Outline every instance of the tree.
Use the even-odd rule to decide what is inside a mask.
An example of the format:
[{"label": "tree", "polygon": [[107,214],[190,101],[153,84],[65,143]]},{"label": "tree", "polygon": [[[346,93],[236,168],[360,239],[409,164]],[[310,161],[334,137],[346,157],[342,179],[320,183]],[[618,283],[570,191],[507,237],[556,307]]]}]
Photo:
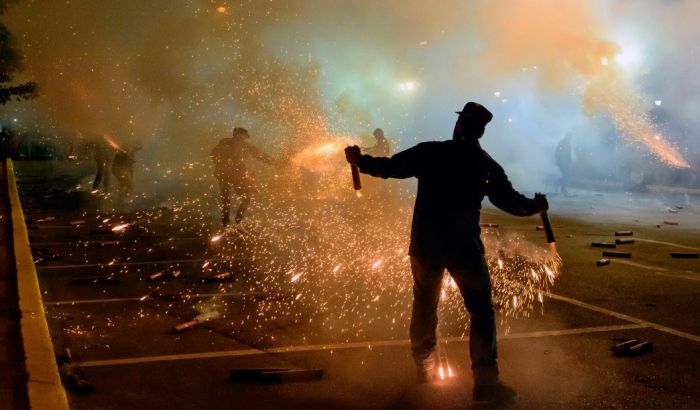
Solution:
[{"label": "tree", "polygon": [[[23,68],[21,55],[17,49],[15,43],[14,38],[5,25],[0,22],[0,104],[4,104],[12,100],[20,101],[32,98],[36,95],[37,86],[35,82],[28,82],[16,85],[6,84],[13,82],[13,76]],[[10,0],[0,0],[0,15],[4,13]]]}]

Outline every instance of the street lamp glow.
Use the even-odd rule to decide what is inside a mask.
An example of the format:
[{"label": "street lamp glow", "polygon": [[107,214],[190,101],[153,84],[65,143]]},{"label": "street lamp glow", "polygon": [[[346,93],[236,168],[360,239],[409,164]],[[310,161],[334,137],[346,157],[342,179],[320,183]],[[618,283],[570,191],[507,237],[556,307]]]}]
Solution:
[{"label": "street lamp glow", "polygon": [[411,92],[415,90],[416,86],[414,82],[410,81],[406,82],[403,82],[399,84],[399,90],[403,92]]}]

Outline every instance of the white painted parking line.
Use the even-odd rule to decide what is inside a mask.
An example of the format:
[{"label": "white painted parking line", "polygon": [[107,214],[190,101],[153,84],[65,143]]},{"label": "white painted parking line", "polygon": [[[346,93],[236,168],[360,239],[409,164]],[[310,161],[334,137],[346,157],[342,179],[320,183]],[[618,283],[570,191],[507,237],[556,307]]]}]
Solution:
[{"label": "white painted parking line", "polygon": [[[121,298],[86,299],[84,299],[61,301],[45,301],[43,305],[47,306],[76,305],[88,304],[117,303],[154,300],[163,300],[155,296],[146,295],[141,297]],[[253,296],[266,296],[270,297],[287,296],[291,296],[291,294],[287,295],[277,294],[268,294],[260,292],[224,292],[220,293],[201,293],[189,295],[182,295],[182,300],[197,299],[215,297],[230,297]]]},{"label": "white painted parking line", "polygon": [[663,276],[679,279],[689,280],[693,281],[700,282],[700,276],[698,273],[691,271],[671,271],[666,268],[657,266],[641,264],[623,259],[614,259],[613,262],[615,264],[623,264],[640,268],[653,271],[658,275]]},{"label": "white painted parking line", "polygon": [[142,244],[152,242],[155,244],[165,244],[173,242],[208,240],[212,238],[208,236],[176,237],[159,236],[157,237],[146,237],[136,238],[132,239],[128,238],[127,239],[119,238],[114,239],[94,240],[61,241],[43,242],[31,242],[31,247],[52,246],[72,246],[79,247],[87,245],[100,245],[109,241],[109,245],[117,245]]},{"label": "white painted parking line", "polygon": [[[90,367],[124,365],[169,361],[228,357],[303,352],[354,349],[369,349],[381,347],[402,346],[411,345],[408,339],[396,340],[372,341],[332,344],[306,345],[289,346],[264,349],[246,349],[223,351],[141,357],[77,362],[72,363],[74,367]],[[499,339],[517,339],[559,336],[638,329],[648,327],[640,324],[626,324],[620,325],[580,328],[546,331],[512,333],[504,336]],[[469,341],[467,337],[449,337],[440,339],[452,343]]]},{"label": "white painted parking line", "polygon": [[630,261],[625,259],[611,259],[612,263],[617,264],[622,264],[637,267],[644,269],[651,270],[658,272],[664,272],[668,271],[668,269],[663,267],[643,264],[635,262]]},{"label": "white painted parking line", "polygon": [[553,299],[565,302],[590,310],[600,313],[623,320],[627,321],[677,336],[700,343],[700,336],[692,334],[641,319],[593,305],[575,299],[553,294],[548,295]]},{"label": "white painted parking line", "polygon": [[639,238],[635,238],[637,241],[651,243],[660,244],[679,248],[699,251],[700,249],[699,247],[696,247],[679,244],[670,242],[659,241],[648,239]]},{"label": "white painted parking line", "polygon": [[[233,256],[230,258],[224,259],[220,258],[214,259],[195,259],[173,260],[140,261],[118,262],[111,263],[111,262],[104,263],[86,264],[56,265],[36,266],[37,271],[50,270],[70,269],[89,268],[113,267],[147,265],[178,264],[198,263],[207,261],[212,262],[231,262],[247,260],[251,260],[254,258],[246,257],[239,257]],[[262,257],[257,257],[254,259],[265,259]]]},{"label": "white painted parking line", "polygon": [[680,279],[689,280],[693,281],[700,282],[700,276],[697,272],[689,271],[675,271],[673,272],[656,272],[657,275],[660,275]]}]

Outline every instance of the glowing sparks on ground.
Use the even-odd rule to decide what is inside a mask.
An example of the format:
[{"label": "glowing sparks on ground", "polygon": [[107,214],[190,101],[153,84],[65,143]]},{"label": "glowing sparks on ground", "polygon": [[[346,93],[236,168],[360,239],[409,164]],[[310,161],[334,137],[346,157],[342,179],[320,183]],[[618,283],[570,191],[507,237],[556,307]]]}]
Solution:
[{"label": "glowing sparks on ground", "polygon": [[128,223],[123,223],[125,224],[120,224],[113,227],[110,229],[114,232],[120,232],[125,230],[130,224]]}]

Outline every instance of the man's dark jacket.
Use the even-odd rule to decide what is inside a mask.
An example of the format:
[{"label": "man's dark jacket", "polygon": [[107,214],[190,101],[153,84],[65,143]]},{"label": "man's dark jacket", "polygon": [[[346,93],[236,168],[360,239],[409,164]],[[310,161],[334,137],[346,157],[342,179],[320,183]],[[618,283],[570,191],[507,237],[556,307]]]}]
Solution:
[{"label": "man's dark jacket", "polygon": [[486,196],[500,209],[517,216],[528,216],[538,212],[538,206],[534,200],[526,198],[515,190],[501,166],[482,149],[477,140],[451,140],[435,142],[425,142],[387,158],[362,155],[358,163],[361,172],[384,178],[402,178],[417,177],[419,182],[413,218],[409,255],[442,259],[456,262],[471,259],[484,253],[484,247],[480,237],[479,219],[482,199]]}]

